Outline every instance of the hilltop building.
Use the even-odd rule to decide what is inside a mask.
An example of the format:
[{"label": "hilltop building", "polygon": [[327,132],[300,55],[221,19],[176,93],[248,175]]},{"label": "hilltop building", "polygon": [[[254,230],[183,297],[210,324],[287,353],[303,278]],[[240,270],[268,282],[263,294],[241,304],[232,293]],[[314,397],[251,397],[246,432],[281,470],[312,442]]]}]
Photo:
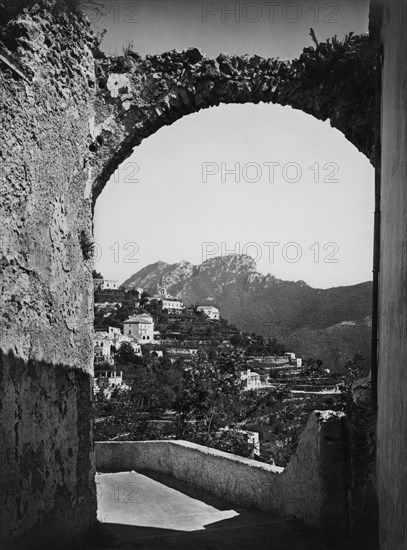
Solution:
[{"label": "hilltop building", "polygon": [[291,352],[288,352],[283,355],[289,359],[289,361],[290,365],[294,365],[301,369],[302,366],[302,359],[300,358],[296,358],[296,357],[295,353]]},{"label": "hilltop building", "polygon": [[160,287],[160,285],[157,289],[157,294],[151,298],[151,302],[155,302],[161,305],[162,311],[166,311],[171,314],[175,314],[180,313],[184,310],[185,306],[180,299],[179,296],[175,297],[169,294],[165,286]]},{"label": "hilltop building", "polygon": [[112,347],[114,344],[112,340],[107,332],[100,332],[94,334],[94,363],[96,364],[105,363],[114,364],[114,361],[112,353]]},{"label": "hilltop building", "polygon": [[108,330],[108,332],[109,336],[116,337],[118,337],[122,335],[120,328],[116,327],[110,327],[109,325]]},{"label": "hilltop building", "polygon": [[117,280],[107,280],[105,279],[102,284],[102,286],[101,290],[118,290],[119,284]]},{"label": "hilltop building", "polygon": [[161,307],[162,311],[166,311],[169,313],[181,313],[184,309],[184,305],[182,302],[175,298],[170,298],[166,299],[163,299],[161,303]]},{"label": "hilltop building", "polygon": [[108,363],[112,365],[114,364],[114,354],[119,348],[124,341],[130,343],[136,355],[141,356],[141,345],[130,336],[123,335],[120,329],[116,327],[108,327],[108,331],[96,331],[94,335],[94,364],[97,365],[103,363]]},{"label": "hilltop building", "polygon": [[97,291],[114,290],[118,290],[119,286],[119,284],[117,280],[111,280],[103,279],[98,278],[100,279],[93,279],[94,290]]},{"label": "hilltop building", "polygon": [[154,324],[152,316],[146,313],[135,316],[133,316],[126,320],[123,325],[124,329],[123,330],[125,336],[131,336],[138,344],[154,343]]},{"label": "hilltop building", "polygon": [[255,390],[260,388],[261,386],[261,378],[259,374],[250,370],[250,369],[245,370],[247,371],[243,371],[242,370],[240,379],[245,386],[246,391],[247,390]]},{"label": "hilltop building", "polygon": [[212,320],[219,320],[219,311],[216,307],[212,306],[198,306],[197,309],[198,312],[202,311],[203,312]]}]

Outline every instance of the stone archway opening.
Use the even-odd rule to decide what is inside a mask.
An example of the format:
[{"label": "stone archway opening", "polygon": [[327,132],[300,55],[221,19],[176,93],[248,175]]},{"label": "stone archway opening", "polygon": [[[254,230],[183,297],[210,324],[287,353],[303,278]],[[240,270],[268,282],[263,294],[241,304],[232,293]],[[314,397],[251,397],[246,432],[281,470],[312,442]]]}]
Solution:
[{"label": "stone archway opening", "polygon": [[185,115],[223,103],[274,103],[299,109],[321,120],[329,119],[332,126],[340,130],[374,165],[375,159],[374,121],[375,107],[375,55],[367,36],[345,38],[343,42],[337,41],[318,44],[315,49],[307,47],[297,60],[284,62],[276,58],[265,59],[259,56],[230,56],[222,53],[215,59],[209,59],[197,48],[190,48],[183,52],[172,51],[143,58],[130,51],[124,56],[115,58],[102,54],[96,59],[97,98],[95,105],[95,116],[90,139],[93,196],[95,200],[110,177],[122,161],[129,157],[136,146],[163,126],[171,124]]},{"label": "stone archway opening", "polygon": [[322,121],[329,120],[331,126],[341,131],[348,140],[374,164],[376,155],[375,118],[376,113],[375,90],[376,53],[371,46],[368,36],[346,36],[343,41],[334,40],[316,44],[315,48],[305,48],[299,59],[283,62],[275,58],[266,59],[256,56],[232,56],[221,54],[215,59],[208,59],[198,48],[190,48],[182,52],[172,51],[143,58],[130,50],[116,59],[100,52],[96,60],[97,95],[89,145],[90,176],[87,187],[92,187],[95,202],[111,176],[120,165],[131,156],[144,139],[189,114],[223,104],[271,104],[291,107]]},{"label": "stone archway opening", "polygon": [[[94,149],[93,154],[97,155],[99,151],[103,151],[103,147],[107,147],[107,142],[111,137],[111,131],[114,118],[110,118],[109,124],[103,125],[97,125],[97,129],[95,133],[96,137],[97,145],[95,144],[93,145]],[[157,119],[157,123],[160,129],[164,125],[169,124],[191,112],[196,112],[199,108],[194,111],[187,107],[185,113],[183,109],[179,110],[180,108],[177,103],[173,115],[166,111],[171,108],[171,105],[159,115],[159,113],[156,113]],[[117,155],[112,162],[113,163],[108,170],[113,170],[113,167],[123,162],[126,157],[130,156],[133,151],[133,146],[131,140],[136,139],[134,135],[131,139],[131,130],[129,130],[129,136],[126,142],[125,146],[121,151],[120,155],[124,158],[119,163],[119,158]],[[112,88],[113,84],[121,89],[124,94],[124,98],[123,103],[126,103],[125,107],[122,105],[123,110],[123,114],[131,108],[126,102],[130,100],[127,94],[123,92],[129,91],[129,84],[127,80],[122,80],[118,79],[113,82],[113,80],[108,84],[108,88]],[[96,188],[95,195],[99,196],[103,178],[96,184],[95,190]],[[152,127],[148,127],[146,131],[147,135],[143,137],[148,137],[153,132],[149,133]],[[160,118],[161,114],[164,118],[164,123],[163,125]],[[97,142],[97,137],[101,135],[104,139],[100,139]],[[113,97],[110,92],[109,92],[114,101],[119,96]],[[124,122],[122,129],[127,127]],[[165,105],[167,105],[166,99],[163,99]],[[107,170],[104,177],[107,177],[108,172]],[[113,95],[116,96],[116,91],[114,91]],[[368,150],[369,149],[365,149],[365,155]],[[350,132],[350,128],[345,131]],[[116,72],[114,77],[117,78]],[[356,143],[358,138],[355,137]],[[371,150],[369,154],[373,154]],[[252,103],[258,103],[256,101]],[[212,106],[211,104],[206,106]],[[352,132],[354,129],[352,126]],[[100,131],[100,134],[96,133]],[[125,83],[127,85],[122,85]],[[141,129],[143,126],[140,126]],[[154,130],[154,132],[158,130]]]},{"label": "stone archway opening", "polygon": [[[351,262],[345,267],[349,274],[348,280],[335,279],[332,265],[318,261],[319,278],[309,278],[307,274],[314,264],[312,253],[308,248],[317,240],[324,245],[328,235],[323,233],[323,220],[332,219],[329,242],[340,238],[342,212],[347,212],[349,229],[357,218],[355,232],[359,221],[373,211],[371,187],[364,184],[373,178],[369,163],[339,131],[303,112],[278,105],[248,104],[223,105],[196,113],[162,129],[146,140],[118,168],[95,203],[95,242],[103,246],[103,256],[96,266],[103,273],[109,258],[112,270],[107,278],[126,278],[145,265],[161,260],[171,263],[184,259],[199,265],[206,257],[201,243],[214,242],[213,246],[207,245],[207,258],[211,257],[212,248],[222,255],[228,250],[244,253],[250,240],[256,241],[249,252],[265,274],[270,271],[279,279],[305,279],[312,287],[340,286],[370,279],[371,259],[370,222],[364,232],[365,253],[360,240],[360,252],[357,256],[367,267],[358,280]],[[284,243],[287,239],[283,227],[289,230],[290,240],[298,241],[303,253],[299,263],[284,261],[280,247],[274,256],[263,242],[273,240]],[[181,219],[188,237],[184,236],[184,242],[191,243],[187,252],[174,244],[183,240],[180,229]],[[343,252],[357,243],[354,237],[337,242]],[[284,209],[298,212],[297,216],[284,219]],[[126,243],[128,248],[117,253],[108,248],[114,244],[122,249]],[[150,224],[153,228],[151,245],[147,235]],[[128,256],[131,250],[134,254],[119,266],[117,262]],[[207,222],[207,231],[202,224],[204,211]],[[312,234],[313,218],[319,228]],[[251,216],[256,210],[259,216],[251,222]],[[162,240],[161,253],[156,241]],[[246,222],[250,226],[244,235]],[[341,266],[345,259],[341,252]],[[239,214],[241,224],[235,221]]]}]

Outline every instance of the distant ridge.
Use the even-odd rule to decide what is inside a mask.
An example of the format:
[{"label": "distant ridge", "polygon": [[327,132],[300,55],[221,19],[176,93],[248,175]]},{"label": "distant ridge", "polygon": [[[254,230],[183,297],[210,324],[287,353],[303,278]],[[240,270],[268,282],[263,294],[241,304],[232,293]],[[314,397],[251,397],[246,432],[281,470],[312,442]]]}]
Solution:
[{"label": "distant ridge", "polygon": [[251,256],[232,254],[212,258],[196,266],[187,261],[171,264],[159,261],[149,265],[134,274],[121,285],[125,289],[141,287],[150,293],[155,293],[158,286],[166,286],[170,294],[179,295],[186,304],[216,304],[222,316],[243,330],[256,333],[288,343],[303,355],[325,357],[335,369],[340,369],[344,362],[358,352],[369,357],[370,339],[372,282],[368,281],[354,285],[321,289],[312,288],[303,281],[292,282],[279,279],[270,274],[264,275],[256,271],[256,263]]}]

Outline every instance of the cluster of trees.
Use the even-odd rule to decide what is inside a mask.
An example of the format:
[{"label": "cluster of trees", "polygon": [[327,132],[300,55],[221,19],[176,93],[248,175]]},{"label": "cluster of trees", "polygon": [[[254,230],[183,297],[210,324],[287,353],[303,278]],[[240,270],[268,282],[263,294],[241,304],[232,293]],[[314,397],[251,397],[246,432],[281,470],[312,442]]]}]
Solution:
[{"label": "cluster of trees", "polygon": [[100,393],[95,397],[95,414],[98,420],[95,425],[95,437],[100,440],[122,437],[128,439],[177,438],[191,441],[243,456],[253,456],[253,450],[240,430],[258,428],[257,423],[266,428],[270,442],[260,459],[269,462],[273,460],[284,466],[294,452],[306,419],[303,414],[303,409],[299,410],[286,399],[290,393],[288,384],[282,389],[272,388],[265,392],[241,391],[240,371],[244,369],[244,355],[236,350],[220,351],[213,348],[201,353],[194,359],[178,359],[173,364],[168,357],[153,358],[147,348],[142,358],[136,357],[130,345],[124,343],[118,353],[119,360],[128,363],[119,367],[125,371],[129,389],[115,390],[109,400]]},{"label": "cluster of trees", "polygon": [[321,359],[317,359],[309,358],[304,361],[304,367],[301,372],[301,376],[304,377],[321,378],[326,376],[327,374],[323,366],[323,362]]},{"label": "cluster of trees", "polygon": [[[179,359],[173,363],[167,358],[149,359],[136,359],[137,363],[126,366],[132,370],[132,378],[128,377],[129,389],[116,389],[108,400],[101,392],[95,396],[95,437],[100,440],[104,440],[119,436],[128,439],[149,439],[153,437],[174,437],[188,440],[245,456],[249,456],[252,451],[245,438],[234,429],[248,416],[253,415],[254,410],[262,406],[263,398],[258,399],[254,392],[248,397],[240,392],[240,356],[220,354],[215,357],[215,349],[212,353],[203,353],[194,361]],[[131,351],[123,348],[121,358],[131,359]],[[165,410],[171,410],[172,414],[165,416]]]},{"label": "cluster of trees", "polygon": [[[95,292],[94,324],[95,328],[104,329],[110,326],[119,328],[123,328],[123,323],[127,318],[135,313],[135,302],[139,300],[139,293],[135,290],[124,291],[126,290],[110,290],[103,292]],[[105,302],[113,302],[117,305],[110,304],[107,308],[97,306],[98,303],[103,303]],[[109,312],[109,316],[105,314]]]},{"label": "cluster of trees", "polygon": [[241,347],[246,349],[246,355],[254,356],[255,355],[259,356],[264,355],[284,355],[287,351],[286,346],[275,338],[271,339],[266,339],[253,333],[250,337],[241,332],[233,335],[230,339],[231,344],[236,347]]},{"label": "cluster of trees", "polygon": [[95,428],[95,439],[104,440],[123,435],[128,439],[149,439],[151,435],[146,432],[148,421],[159,418],[166,409],[171,409],[177,396],[181,390],[182,374],[182,362],[171,363],[167,358],[157,358],[153,360],[135,356],[133,350],[123,343],[118,353],[121,360],[130,361],[119,365],[125,376],[127,389],[119,388],[113,390],[109,399],[101,392],[95,395],[94,410],[96,419]]},{"label": "cluster of trees", "polygon": [[208,361],[205,356],[199,357],[197,361],[190,364],[184,369],[182,379],[182,391],[174,404],[174,408],[177,414],[177,437],[208,445],[213,442],[219,429],[235,423],[239,408],[240,372],[237,365],[238,360],[232,355],[221,354],[216,361]]},{"label": "cluster of trees", "polygon": [[[244,369],[244,355],[236,350],[220,351],[213,348],[200,353],[195,359],[179,359],[172,363],[168,357],[154,358],[146,346],[142,358],[136,357],[130,345],[123,344],[118,353],[119,360],[124,363],[120,368],[125,371],[128,389],[115,390],[109,400],[100,393],[95,397],[95,413],[97,420],[95,427],[95,437],[100,440],[122,437],[128,439],[138,439],[173,438],[184,439],[244,456],[252,456],[253,450],[239,430],[250,430],[259,431],[263,437],[261,460],[285,466],[294,454],[301,434],[312,410],[319,409],[343,409],[345,403],[330,396],[313,396],[300,403],[290,399],[290,384],[260,392],[256,391],[241,391],[240,371]],[[366,367],[363,356],[356,355],[348,364],[349,377],[353,378]],[[306,369],[312,379],[322,368],[322,361],[309,359]]]}]

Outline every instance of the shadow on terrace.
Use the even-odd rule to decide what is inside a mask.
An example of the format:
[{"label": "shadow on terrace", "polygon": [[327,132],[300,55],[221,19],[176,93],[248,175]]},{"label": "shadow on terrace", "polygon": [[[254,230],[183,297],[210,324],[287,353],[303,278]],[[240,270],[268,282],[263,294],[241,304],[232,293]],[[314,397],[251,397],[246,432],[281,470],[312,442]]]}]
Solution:
[{"label": "shadow on terrace", "polygon": [[319,539],[316,534],[295,524],[285,521],[269,513],[241,508],[195,488],[189,484],[164,475],[152,472],[123,472],[98,474],[96,480],[98,487],[98,511],[99,519],[102,523],[99,548],[133,548],[151,550],[214,549],[235,549],[316,550],[330,550],[331,546]]},{"label": "shadow on terrace", "polygon": [[[343,413],[328,411],[315,411],[311,416],[300,440],[296,454],[285,469],[184,441],[166,440],[160,441],[96,442],[96,457],[99,531],[88,548],[133,549],[242,549],[305,550],[364,549],[362,542],[352,543],[349,538],[349,506],[350,474],[347,421]],[[371,542],[366,548],[373,549]]]}]

